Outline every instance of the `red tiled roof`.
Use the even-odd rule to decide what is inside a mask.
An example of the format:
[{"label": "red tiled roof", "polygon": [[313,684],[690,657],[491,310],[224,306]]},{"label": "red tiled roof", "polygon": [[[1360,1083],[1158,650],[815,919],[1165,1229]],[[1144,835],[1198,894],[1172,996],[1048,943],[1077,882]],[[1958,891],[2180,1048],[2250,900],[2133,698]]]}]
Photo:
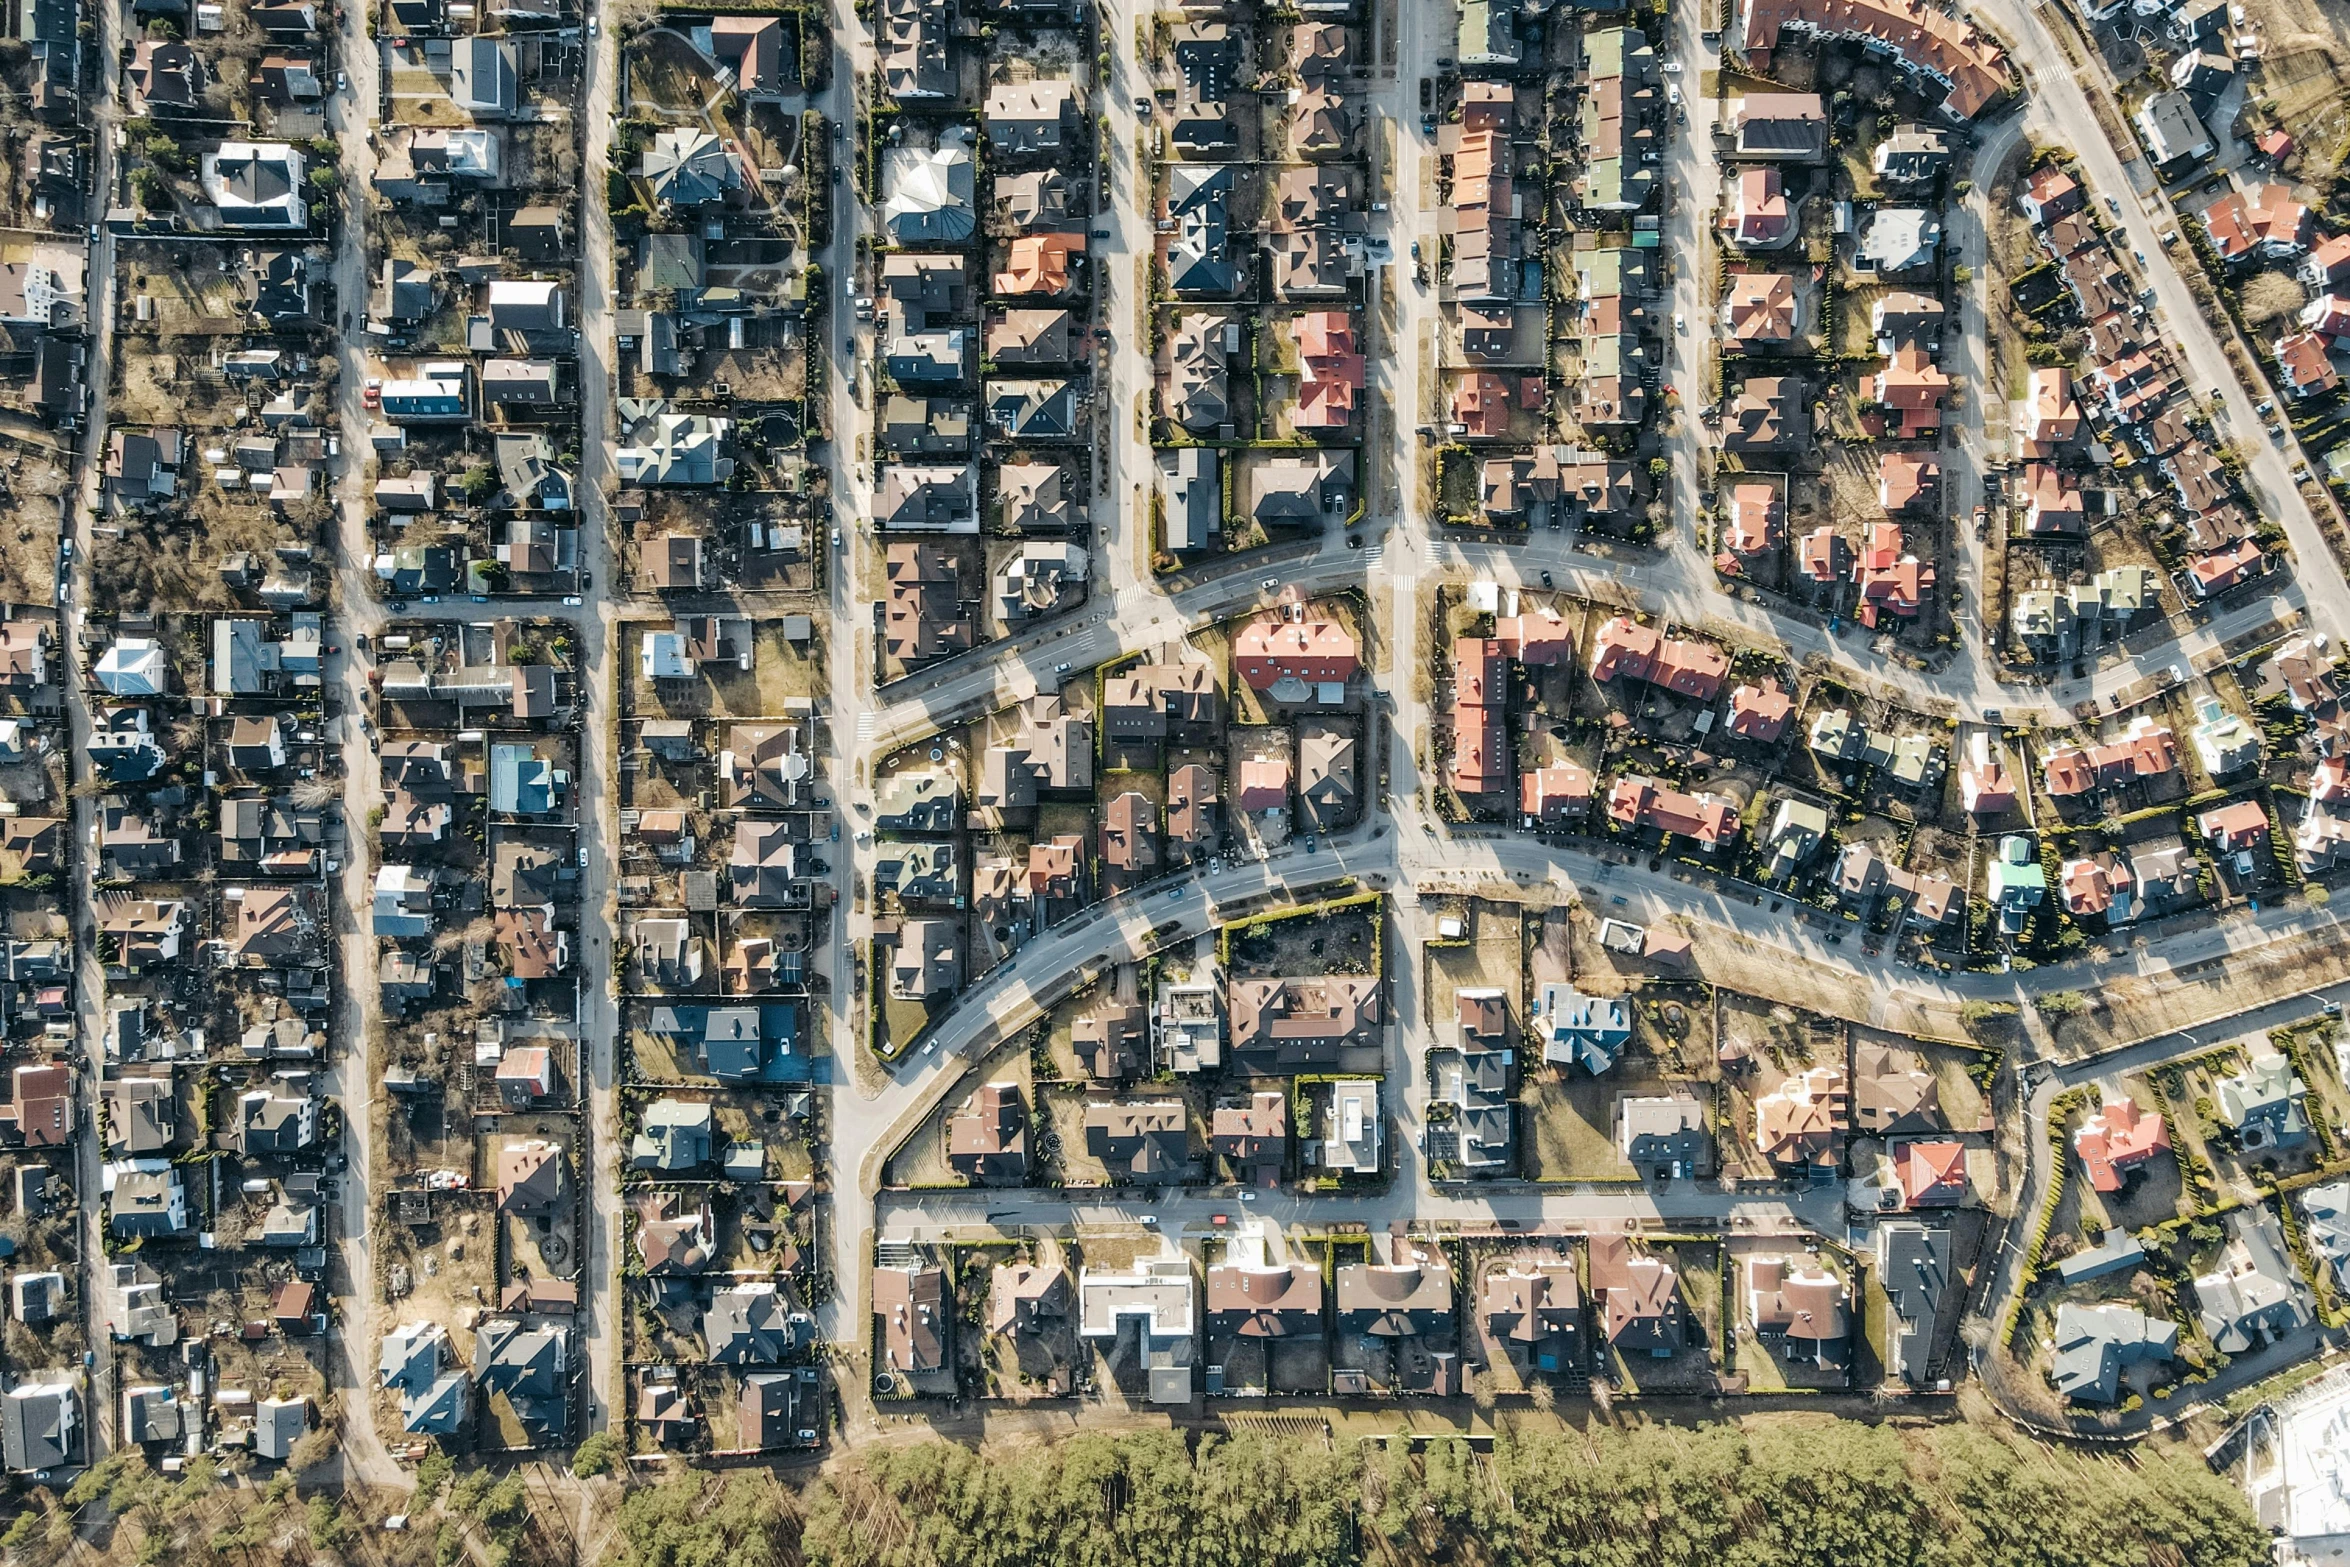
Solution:
[{"label": "red tiled roof", "polygon": [[2143,1112],[2133,1100],[2124,1098],[2105,1105],[2074,1134],[2074,1146],[2087,1171],[2093,1189],[2102,1192],[2120,1191],[2125,1174],[2171,1146],[2167,1125],[2162,1114]]}]

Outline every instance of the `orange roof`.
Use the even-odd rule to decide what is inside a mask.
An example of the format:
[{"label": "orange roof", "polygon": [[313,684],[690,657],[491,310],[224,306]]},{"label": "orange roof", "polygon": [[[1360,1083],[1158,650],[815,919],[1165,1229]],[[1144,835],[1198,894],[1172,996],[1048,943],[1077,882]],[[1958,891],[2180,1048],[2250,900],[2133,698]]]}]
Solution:
[{"label": "orange roof", "polygon": [[1890,451],[1880,457],[1880,502],[1888,512],[1902,510],[1918,501],[1939,475],[1939,463],[1929,456]]},{"label": "orange roof", "polygon": [[1728,727],[1732,734],[1765,743],[1778,739],[1792,713],[1792,694],[1780,689],[1775,679],[1765,679],[1760,686],[1742,685],[1735,689],[1731,697]]},{"label": "orange roof", "polygon": [[1664,637],[1660,632],[1619,615],[1605,624],[1595,640],[1592,679],[1603,683],[1620,676],[1662,685],[1680,695],[1708,701],[1715,696],[1728,669],[1728,657],[1710,643]]},{"label": "orange roof", "polygon": [[1238,804],[1243,811],[1259,811],[1287,807],[1289,796],[1289,766],[1285,759],[1253,759],[1242,762],[1239,775]]},{"label": "orange roof", "polygon": [[2261,565],[2263,556],[2257,542],[2245,537],[2230,548],[2192,557],[2188,567],[2206,592],[2215,592],[2235,584]]},{"label": "orange roof", "polygon": [[1727,547],[1737,553],[1750,555],[1775,546],[1783,537],[1783,509],[1778,488],[1768,483],[1750,482],[1733,485],[1730,496],[1731,523],[1726,539]]},{"label": "orange roof", "polygon": [[1461,795],[1487,794],[1506,787],[1509,769],[1505,723],[1507,660],[1499,640],[1466,637],[1456,640],[1453,656],[1453,755],[1450,770],[1450,786]]},{"label": "orange roof", "polygon": [[1085,249],[1085,241],[1081,236],[1051,233],[1021,236],[1011,243],[1006,270],[995,274],[994,287],[997,294],[1058,294],[1069,288],[1069,257]]},{"label": "orange roof", "polygon": [[1463,377],[1456,385],[1451,402],[1452,422],[1464,426],[1468,435],[1488,438],[1507,435],[1510,386],[1502,377],[1488,372],[1476,372]]},{"label": "orange roof", "polygon": [[1654,827],[1667,833],[1690,837],[1710,847],[1736,837],[1739,817],[1730,801],[1711,795],[1691,795],[1667,788],[1649,777],[1627,776],[1612,784],[1608,802],[1609,818],[1623,825],[1638,828]]},{"label": "orange roof", "polygon": [[1948,1205],[1962,1200],[1968,1187],[1965,1146],[1956,1142],[1911,1142],[1899,1148],[1896,1166],[1906,1205],[1910,1207]]},{"label": "orange roof", "polygon": [[1233,644],[1233,666],[1254,690],[1266,690],[1287,676],[1313,683],[1344,682],[1361,666],[1355,639],[1337,622],[1325,619],[1298,622],[1264,617],[1245,626]]},{"label": "orange roof", "polygon": [[1841,574],[1836,561],[1840,551],[1840,542],[1831,526],[1823,526],[1802,537],[1800,548],[1800,568],[1803,574],[1815,583],[1826,583],[1834,580]]},{"label": "orange roof", "polygon": [[1735,238],[1742,244],[1765,244],[1778,240],[1787,234],[1791,220],[1791,213],[1776,167],[1767,167],[1744,170],[1739,176],[1737,201],[1732,222]]},{"label": "orange roof", "polygon": [[1493,638],[1502,645],[1505,657],[1528,665],[1549,666],[1568,662],[1572,655],[1573,632],[1565,620],[1545,606],[1531,613],[1496,620]]},{"label": "orange roof", "polygon": [[1828,36],[1866,37],[1883,43],[1911,65],[1949,86],[1942,108],[1959,119],[1970,119],[2008,85],[2008,67],[2002,51],[1965,22],[1910,0],[1746,0],[1744,44],[1752,64],[1765,72],[1782,28],[1791,27]]},{"label": "orange roof", "polygon": [[1587,810],[1594,794],[1594,778],[1586,768],[1571,762],[1564,762],[1527,772],[1521,779],[1521,810],[1524,815],[1547,821]]},{"label": "orange roof", "polygon": [[2132,1099],[2124,1098],[2104,1106],[2075,1133],[2074,1148],[2082,1160],[2095,1191],[2114,1192],[2121,1189],[2125,1174],[2171,1146],[2167,1125],[2162,1114],[2143,1112]]},{"label": "orange roof", "polygon": [[2118,891],[2126,890],[2130,879],[2126,866],[2117,861],[2110,866],[2096,859],[2085,858],[2068,861],[2062,868],[2063,893],[2068,912],[2076,915],[2108,913]]},{"label": "orange roof", "polygon": [[1749,273],[1733,276],[1724,303],[1724,317],[1729,337],[1741,343],[1784,343],[1794,338],[1800,312],[1795,279],[1790,275]]},{"label": "orange roof", "polygon": [[2267,837],[2269,826],[2267,814],[2258,801],[2242,800],[2202,813],[2198,819],[2198,831],[2212,842],[2220,852],[2230,852],[2254,846]]},{"label": "orange roof", "polygon": [[2314,332],[2300,331],[2279,339],[2275,346],[2275,352],[2289,391],[2298,396],[2309,396],[2339,384],[2339,376],[2332,366],[2324,341]]},{"label": "orange roof", "polygon": [[1896,350],[1875,378],[1875,399],[1888,408],[1907,413],[1938,410],[1943,396],[1952,384],[1951,378],[1937,367],[1922,348],[1906,346]]},{"label": "orange roof", "polygon": [[1344,429],[1351,421],[1357,394],[1365,384],[1365,361],[1356,350],[1350,315],[1341,309],[1307,313],[1296,320],[1295,333],[1302,367],[1298,404],[1292,421],[1302,429]]},{"label": "orange roof", "polygon": [[2045,447],[2077,439],[2080,427],[2080,411],[2073,396],[2071,372],[2063,367],[2041,367],[2031,371],[2029,408],[2023,432],[2028,455],[2045,455]]}]

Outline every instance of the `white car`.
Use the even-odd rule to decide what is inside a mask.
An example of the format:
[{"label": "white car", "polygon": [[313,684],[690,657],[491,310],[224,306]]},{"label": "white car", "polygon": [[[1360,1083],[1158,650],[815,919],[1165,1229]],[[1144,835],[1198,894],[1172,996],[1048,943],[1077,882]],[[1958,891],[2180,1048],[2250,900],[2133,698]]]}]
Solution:
[{"label": "white car", "polygon": [[1681,74],[1683,67],[1679,60],[1666,60],[1660,68],[1668,75],[1676,75]]}]

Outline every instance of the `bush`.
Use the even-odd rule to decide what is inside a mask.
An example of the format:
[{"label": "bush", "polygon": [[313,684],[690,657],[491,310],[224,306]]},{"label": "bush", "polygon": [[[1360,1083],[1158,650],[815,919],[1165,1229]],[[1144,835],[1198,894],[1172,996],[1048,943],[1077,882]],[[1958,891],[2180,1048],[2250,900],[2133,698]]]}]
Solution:
[{"label": "bush", "polygon": [[571,1467],[574,1474],[582,1478],[592,1478],[614,1472],[618,1465],[618,1442],[609,1428],[593,1433],[580,1443],[574,1451]]}]

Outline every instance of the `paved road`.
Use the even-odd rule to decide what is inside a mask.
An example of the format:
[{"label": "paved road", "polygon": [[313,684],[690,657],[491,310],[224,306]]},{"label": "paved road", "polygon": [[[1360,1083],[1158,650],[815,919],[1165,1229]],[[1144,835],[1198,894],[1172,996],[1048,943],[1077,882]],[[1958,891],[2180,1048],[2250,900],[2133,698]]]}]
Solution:
[{"label": "paved road", "polygon": [[[371,898],[376,860],[369,825],[382,796],[378,758],[363,726],[372,710],[372,655],[358,645],[363,635],[371,648],[385,625],[374,578],[367,465],[374,414],[362,402],[368,366],[366,338],[346,329],[338,341],[334,415],[340,432],[342,462],[332,481],[336,536],[332,553],[341,611],[336,641],[346,652],[330,660],[327,675],[341,709],[339,732],[330,731],[344,767],[342,863],[335,926],[344,960],[325,1090],[343,1107],[348,1165],[333,1211],[342,1279],[338,1330],[328,1341],[328,1377],[342,1407],[342,1458],[346,1477],[369,1484],[405,1486],[410,1477],[388,1454],[371,1416],[379,1296],[370,1223],[376,1193],[374,1131],[384,1062],[376,1058],[383,1026]],[[340,146],[341,208],[334,264],[337,309],[364,316],[372,290],[367,208],[376,158],[371,127],[382,86],[381,57],[363,8],[350,7],[341,14],[338,57],[351,88],[328,99],[327,114]]]},{"label": "paved road", "polygon": [[[581,469],[575,486],[580,508],[580,563],[585,583],[597,585],[577,618],[577,663],[587,718],[582,735],[577,817],[584,864],[578,914],[579,1030],[587,1079],[586,1148],[579,1168],[594,1172],[588,1183],[589,1216],[579,1260],[583,1335],[588,1366],[584,1427],[589,1431],[608,1425],[623,1393],[618,1384],[623,1305],[617,1294],[621,1217],[618,1191],[617,1068],[618,1017],[613,984],[620,946],[614,906],[614,873],[619,862],[617,729],[606,709],[625,674],[617,626],[627,600],[609,535],[614,344],[614,231],[601,190],[616,114],[618,27],[603,26],[584,52],[582,159],[584,186],[581,263],[578,269],[580,307]],[[590,3],[586,14],[601,17],[602,7]]]},{"label": "paved road", "polygon": [[[89,1458],[94,1463],[106,1457],[116,1432],[114,1350],[96,1283],[105,1261],[100,1190],[103,1149],[95,1128],[106,1068],[102,1049],[104,984],[91,897],[97,854],[98,803],[87,748],[94,726],[83,684],[87,671],[81,639],[91,578],[92,519],[100,512],[108,413],[108,384],[119,299],[113,235],[102,227],[90,247],[87,290],[90,331],[88,401],[62,537],[75,545],[74,565],[59,574],[69,585],[69,598],[61,607],[60,682],[64,690],[72,784],[69,820],[75,848],[70,913],[74,942],[77,1065],[87,1133],[76,1140],[74,1173],[83,1265],[82,1300],[93,1364],[87,1379]],[[94,206],[108,209],[121,176],[114,149],[122,114],[114,92],[126,18],[120,3],[99,3],[96,57],[101,75],[83,97],[92,128]]]},{"label": "paved road", "polygon": [[1842,1187],[1726,1192],[1710,1182],[1679,1180],[1640,1185],[1582,1184],[1540,1188],[1514,1183],[1484,1187],[1422,1190],[1398,1172],[1390,1191],[1372,1194],[1302,1197],[1286,1189],[1253,1191],[1238,1187],[1050,1193],[986,1189],[884,1193],[879,1234],[886,1241],[936,1240],[1037,1227],[1098,1229],[1149,1226],[1174,1235],[1210,1235],[1248,1218],[1280,1225],[1363,1225],[1377,1232],[1400,1219],[1432,1226],[1496,1225],[1527,1230],[1601,1226],[1697,1224],[1759,1233],[1836,1233],[1843,1227]]},{"label": "paved road", "polygon": [[[871,516],[871,473],[867,465],[855,460],[870,423],[861,384],[873,335],[846,306],[850,295],[872,296],[871,280],[862,275],[867,213],[850,174],[833,187],[832,296],[828,325],[833,507],[840,547],[826,554],[832,612],[829,654],[833,700],[829,713],[828,783],[843,820],[843,840],[833,857],[835,910],[831,940],[829,1043],[843,1070],[834,1073],[829,1131],[834,1193],[829,1216],[837,1246],[841,1230],[863,1245],[864,1228],[853,1207],[844,1215],[838,1119],[856,1100],[852,1063],[864,1055],[863,968],[871,949],[871,916],[853,895],[870,870],[871,850],[854,842],[858,810],[870,812],[870,751],[861,735],[879,658],[871,609],[881,596],[881,561],[868,557],[872,540],[856,520]],[[853,86],[872,63],[872,43],[855,5],[835,0],[831,17],[834,43],[831,82],[821,106],[834,122],[848,126],[848,139],[834,142],[836,157],[856,158]],[[832,1343],[853,1342],[862,1336],[852,1324],[863,1269],[837,1270],[834,1295],[818,1307],[819,1326]]]}]

